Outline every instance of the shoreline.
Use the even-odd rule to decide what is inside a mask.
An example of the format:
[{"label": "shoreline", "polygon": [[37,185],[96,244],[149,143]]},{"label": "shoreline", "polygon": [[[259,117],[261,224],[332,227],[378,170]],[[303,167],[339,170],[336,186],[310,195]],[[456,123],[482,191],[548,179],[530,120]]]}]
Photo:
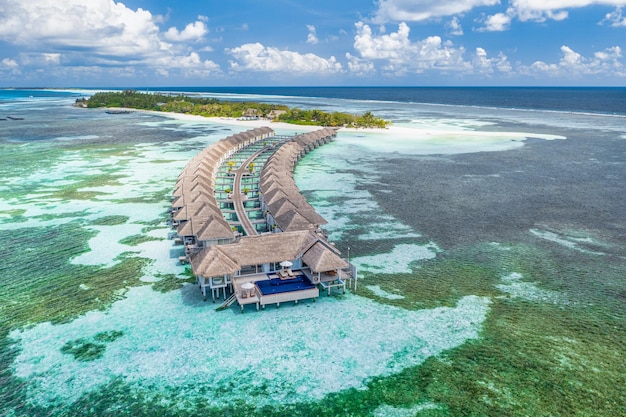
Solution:
[{"label": "shoreline", "polygon": [[[339,127],[339,132],[362,134],[377,134],[385,137],[389,136],[398,139],[414,139],[427,137],[448,136],[452,135],[457,136],[496,138],[506,136],[516,140],[524,140],[532,137],[546,140],[567,139],[562,135],[538,134],[526,132],[470,130],[449,130],[416,128],[393,125],[383,128],[363,128]],[[177,120],[246,127],[252,129],[267,126],[273,129],[309,132],[322,128],[325,126],[291,124],[284,122],[274,122],[266,119],[248,120],[241,120],[233,118],[209,117],[179,113],[140,109],[107,107],[102,109],[115,110],[126,110],[162,116]]]}]

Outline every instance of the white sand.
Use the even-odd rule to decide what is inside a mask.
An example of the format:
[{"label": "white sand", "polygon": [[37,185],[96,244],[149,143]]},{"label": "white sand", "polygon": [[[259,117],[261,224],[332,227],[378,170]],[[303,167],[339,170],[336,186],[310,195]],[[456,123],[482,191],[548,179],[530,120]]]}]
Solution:
[{"label": "white sand", "polygon": [[[340,133],[374,135],[380,139],[392,138],[396,140],[412,140],[429,141],[436,138],[457,137],[461,136],[471,140],[499,140],[503,139],[516,141],[522,141],[530,137],[534,137],[547,140],[566,139],[562,136],[521,132],[485,131],[479,130],[466,130],[433,128],[426,129],[422,128],[392,125],[385,128],[341,128]],[[242,120],[234,118],[207,117],[196,115],[145,110],[133,110],[167,117],[178,120],[245,127],[250,129],[267,126],[275,130],[302,131],[312,131],[322,128],[318,126],[312,126],[291,124],[283,122],[273,122],[265,119],[251,120]]]}]

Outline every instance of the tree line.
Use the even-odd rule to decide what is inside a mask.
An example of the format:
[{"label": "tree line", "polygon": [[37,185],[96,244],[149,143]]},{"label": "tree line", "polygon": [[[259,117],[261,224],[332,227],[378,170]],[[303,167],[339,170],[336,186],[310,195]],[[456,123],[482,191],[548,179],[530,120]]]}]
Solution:
[{"label": "tree line", "polygon": [[304,110],[283,105],[253,102],[235,101],[226,101],[213,98],[195,97],[190,97],[183,94],[168,95],[160,93],[146,93],[133,90],[125,90],[114,92],[99,92],[88,98],[80,98],[75,101],[77,105],[93,108],[109,107],[126,108],[182,113],[210,117],[229,117],[233,118],[250,117],[270,118],[276,121],[281,121],[294,124],[339,127],[384,128],[390,123],[375,116],[370,112],[357,115],[339,112],[330,113],[319,110]]}]

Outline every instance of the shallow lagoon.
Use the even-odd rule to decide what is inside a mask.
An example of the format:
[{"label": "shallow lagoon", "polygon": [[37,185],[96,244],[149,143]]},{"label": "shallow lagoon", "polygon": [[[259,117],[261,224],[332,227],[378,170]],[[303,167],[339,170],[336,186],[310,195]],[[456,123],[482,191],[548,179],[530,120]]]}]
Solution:
[{"label": "shallow lagoon", "polygon": [[[626,247],[624,240],[623,194],[616,192],[625,179],[625,141],[609,129],[562,128],[562,116],[553,128],[548,119],[536,126],[491,113],[485,122],[471,114],[456,119],[444,114],[435,129],[447,133],[396,137],[358,132],[341,132],[337,141],[306,156],[295,173],[299,186],[327,221],[330,238],[359,265],[362,279],[358,293],[241,315],[234,310],[217,313],[202,298],[183,268],[170,257],[171,241],[167,240],[166,211],[175,178],[188,159],[208,144],[243,128],[176,120],[142,114],[115,116],[68,107],[69,99],[15,105],[11,112],[25,115],[24,125],[3,125],[0,214],[2,301],[1,305],[1,412],[16,415],[246,415],[617,415],[624,410],[624,306]],[[405,126],[423,130],[426,116],[404,104]]]}]

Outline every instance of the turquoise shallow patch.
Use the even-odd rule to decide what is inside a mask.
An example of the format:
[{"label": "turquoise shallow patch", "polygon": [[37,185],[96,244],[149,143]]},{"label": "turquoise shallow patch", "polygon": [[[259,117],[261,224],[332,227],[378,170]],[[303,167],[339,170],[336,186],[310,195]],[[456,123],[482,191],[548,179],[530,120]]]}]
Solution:
[{"label": "turquoise shallow patch", "polygon": [[[117,302],[106,312],[91,312],[69,323],[57,325],[45,323],[10,334],[20,351],[13,365],[15,374],[29,385],[29,401],[34,405],[44,406],[61,401],[68,404],[118,377],[138,389],[147,385],[170,395],[181,385],[194,387],[186,396],[201,396],[217,406],[225,402],[250,402],[256,406],[273,405],[319,400],[328,394],[352,388],[363,389],[371,377],[391,375],[478,336],[489,309],[488,299],[473,296],[463,297],[455,307],[414,311],[383,305],[358,296],[349,296],[342,300],[330,297],[313,304],[302,304],[242,315],[233,310],[214,312],[210,305],[198,300],[196,285],[188,285],[180,292],[159,293],[146,286],[130,289],[126,299]],[[77,342],[76,335],[93,334],[94,330],[108,337],[83,338]],[[89,361],[82,360],[78,355],[86,355]]]}]

